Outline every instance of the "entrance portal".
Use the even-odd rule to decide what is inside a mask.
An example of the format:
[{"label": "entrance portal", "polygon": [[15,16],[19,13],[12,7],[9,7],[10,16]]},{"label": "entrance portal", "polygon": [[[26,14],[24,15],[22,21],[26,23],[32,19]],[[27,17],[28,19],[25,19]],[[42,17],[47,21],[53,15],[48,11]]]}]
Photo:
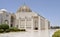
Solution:
[{"label": "entrance portal", "polygon": [[35,28],[34,29],[34,30],[38,30],[38,27],[37,27]]}]

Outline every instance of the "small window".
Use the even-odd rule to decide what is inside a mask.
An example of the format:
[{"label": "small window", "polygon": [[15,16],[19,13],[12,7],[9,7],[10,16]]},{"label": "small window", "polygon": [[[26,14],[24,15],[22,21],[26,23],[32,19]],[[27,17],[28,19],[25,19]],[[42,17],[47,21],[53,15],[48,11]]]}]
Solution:
[{"label": "small window", "polygon": [[31,18],[27,18],[27,21],[31,21]]},{"label": "small window", "polygon": [[13,24],[11,24],[11,27],[13,27]]},{"label": "small window", "polygon": [[9,15],[6,15],[7,18]]},{"label": "small window", "polygon": [[8,24],[8,20],[5,20],[5,23]]}]

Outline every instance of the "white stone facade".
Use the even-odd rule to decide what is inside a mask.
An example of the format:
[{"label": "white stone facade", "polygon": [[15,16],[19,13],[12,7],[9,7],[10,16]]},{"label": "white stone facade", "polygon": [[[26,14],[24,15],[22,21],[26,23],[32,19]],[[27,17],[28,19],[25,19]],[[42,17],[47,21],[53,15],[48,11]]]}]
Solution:
[{"label": "white stone facade", "polygon": [[44,30],[49,28],[50,27],[50,23],[47,19],[40,15],[35,12],[33,12],[30,8],[26,6],[23,6],[19,8],[16,13],[13,14],[6,11],[7,10],[3,11],[5,10],[0,10],[0,24],[6,23],[11,27],[16,27],[20,29],[33,30]]},{"label": "white stone facade", "polygon": [[10,21],[11,19],[10,18],[11,14],[4,9],[5,10],[1,9],[0,12],[0,24],[4,24],[5,23],[9,25],[10,25]]}]

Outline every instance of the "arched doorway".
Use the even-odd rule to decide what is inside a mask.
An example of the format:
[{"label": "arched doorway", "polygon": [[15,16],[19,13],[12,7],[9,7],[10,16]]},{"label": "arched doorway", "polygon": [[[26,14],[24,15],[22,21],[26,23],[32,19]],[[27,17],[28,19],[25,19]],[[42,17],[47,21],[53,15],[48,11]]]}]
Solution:
[{"label": "arched doorway", "polygon": [[13,27],[14,22],[14,18],[15,17],[11,16],[11,23],[10,27]]},{"label": "arched doorway", "polygon": [[33,22],[34,24],[34,30],[38,30],[38,16],[34,16]]}]

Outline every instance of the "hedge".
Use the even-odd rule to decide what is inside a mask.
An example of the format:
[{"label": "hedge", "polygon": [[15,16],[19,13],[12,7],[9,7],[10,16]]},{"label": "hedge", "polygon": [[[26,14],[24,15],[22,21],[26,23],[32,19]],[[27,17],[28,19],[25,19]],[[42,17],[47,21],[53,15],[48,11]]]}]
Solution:
[{"label": "hedge", "polygon": [[52,36],[53,37],[60,37],[60,30],[59,30],[55,32]]}]

